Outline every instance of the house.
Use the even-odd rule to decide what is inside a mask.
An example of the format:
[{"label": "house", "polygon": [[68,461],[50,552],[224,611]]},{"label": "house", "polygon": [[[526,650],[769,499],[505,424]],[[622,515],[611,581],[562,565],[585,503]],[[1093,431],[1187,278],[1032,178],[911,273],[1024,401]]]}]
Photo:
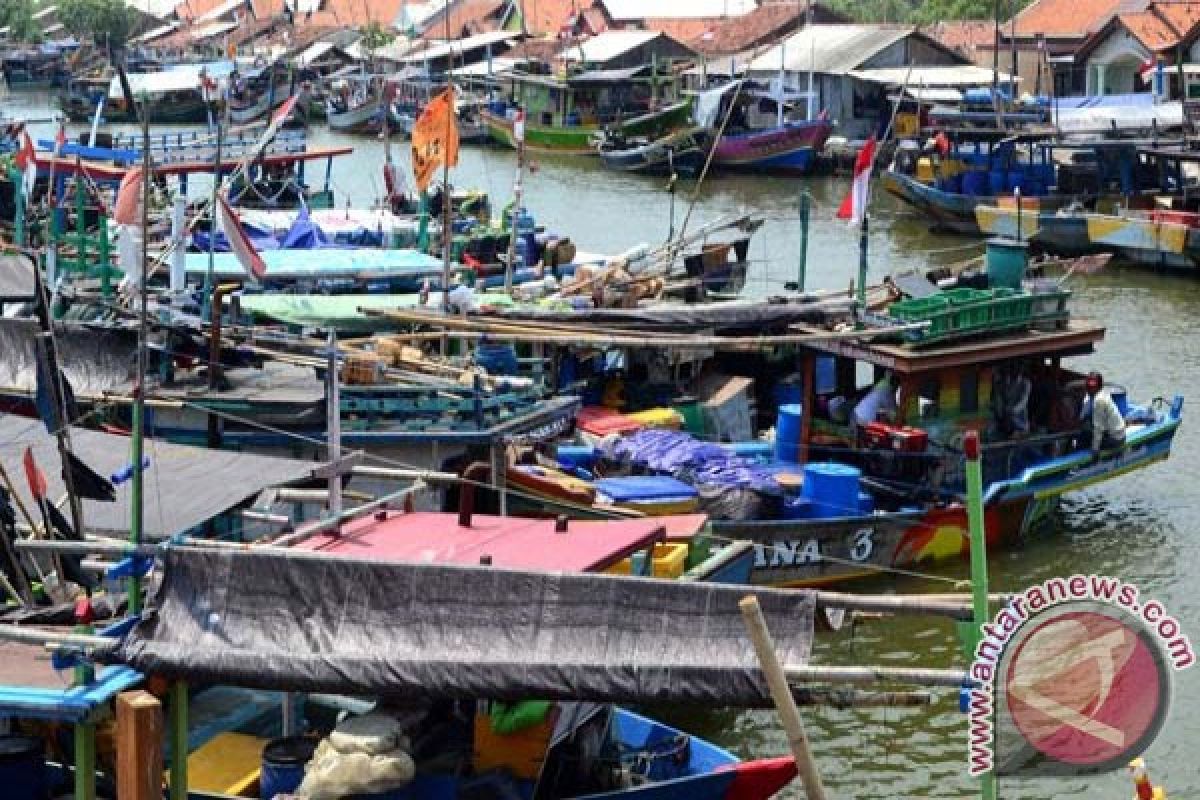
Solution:
[{"label": "house", "polygon": [[1163,84],[1156,93],[1169,97],[1180,97],[1185,81],[1181,81],[1188,65],[1200,60],[1200,2],[1165,2],[1159,1],[1149,3],[1143,10],[1118,13],[1102,28],[1090,37],[1078,54],[1078,58],[1085,66],[1085,92],[1089,95],[1118,94],[1153,91],[1156,70],[1150,67],[1158,63],[1163,64]]},{"label": "house", "polygon": [[1056,96],[1071,96],[1084,94],[1086,90],[1086,66],[1079,53],[1095,33],[1105,27],[1122,8],[1144,4],[1143,0],[1035,0],[1001,27],[999,53],[991,43],[976,48],[976,62],[986,67],[995,63],[1016,72],[1025,87],[1052,87]]},{"label": "house", "polygon": [[996,26],[993,20],[954,20],[938,22],[923,28],[923,32],[944,46],[959,53],[973,62],[981,63],[983,53],[990,62],[996,31]]},{"label": "house", "polygon": [[966,86],[990,83],[992,72],[970,65],[966,57],[944,46],[912,26],[866,25],[809,25],[750,61],[745,75],[756,83],[774,86],[772,94],[806,95],[811,73],[815,108],[825,110],[834,121],[838,133],[852,139],[863,139],[875,132],[890,117],[887,90],[908,81],[911,86]]},{"label": "house", "polygon": [[675,60],[691,59],[696,54],[690,48],[665,34],[651,31],[607,31],[567,46],[559,52],[558,59],[568,64],[577,65],[586,70],[608,70],[627,69],[644,66],[654,62],[665,63]]}]

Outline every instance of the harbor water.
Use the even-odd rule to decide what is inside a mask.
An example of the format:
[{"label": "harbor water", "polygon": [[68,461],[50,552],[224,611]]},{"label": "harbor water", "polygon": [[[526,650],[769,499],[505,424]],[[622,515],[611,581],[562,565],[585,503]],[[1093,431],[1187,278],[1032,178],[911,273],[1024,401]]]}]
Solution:
[{"label": "harbor water", "polygon": [[[1200,595],[1195,590],[1200,572],[1200,495],[1200,428],[1187,412],[1200,396],[1200,349],[1191,339],[1200,311],[1200,284],[1195,277],[1111,266],[1097,274],[1070,278],[1072,313],[1106,322],[1108,337],[1097,353],[1072,364],[1102,371],[1109,382],[1126,386],[1134,403],[1181,393],[1188,398],[1183,426],[1169,461],[1070,496],[1061,510],[1053,534],[991,557],[992,590],[1015,591],[1052,576],[1089,572],[1118,576],[1160,601],[1200,643]],[[814,198],[806,287],[845,290],[858,272],[858,232],[834,219],[834,210],[850,184],[844,175],[813,178],[714,175],[696,195],[693,182],[680,181],[671,195],[664,180],[607,172],[595,160],[534,156],[524,180],[526,206],[546,229],[569,237],[585,252],[619,252],[639,243],[658,244],[687,220],[688,229],[722,215],[754,210],[768,217],[752,244],[748,292],[760,296],[783,292],[785,282],[796,280],[801,233],[797,212],[799,193],[806,188]],[[966,715],[959,713],[956,693],[943,691],[929,708],[802,711],[830,796],[845,798],[966,798],[979,793],[966,772]],[[964,664],[952,622],[900,617],[884,622],[861,622],[853,629],[817,639],[816,662],[935,667]],[[880,192],[873,198],[869,244],[871,280],[909,268],[952,262],[982,253],[983,242],[930,233],[927,221]],[[1200,761],[1193,756],[1200,729],[1200,669],[1177,673],[1173,703],[1165,729],[1146,755],[1150,775],[1173,797],[1200,797]],[[784,754],[788,743],[773,714],[655,709],[661,715],[746,757]],[[353,144],[356,153],[336,163],[332,180],[339,204],[368,205],[382,195],[382,142],[372,138],[346,139],[316,127],[311,146]],[[1133,785],[1123,772],[1095,778],[1001,780],[998,796],[1012,800],[1040,798],[1129,798]],[[500,209],[511,194],[516,159],[510,150],[463,147],[460,166],[451,175],[454,185],[486,190]],[[969,569],[965,563],[934,567],[917,575],[889,575],[857,586],[867,591],[960,592]],[[49,116],[49,108],[35,97],[20,97],[6,106],[9,115]],[[407,166],[407,142],[397,142],[401,164]],[[49,139],[50,125],[33,127]],[[309,181],[318,183],[322,170],[312,170]],[[798,783],[787,797],[803,797]]]}]

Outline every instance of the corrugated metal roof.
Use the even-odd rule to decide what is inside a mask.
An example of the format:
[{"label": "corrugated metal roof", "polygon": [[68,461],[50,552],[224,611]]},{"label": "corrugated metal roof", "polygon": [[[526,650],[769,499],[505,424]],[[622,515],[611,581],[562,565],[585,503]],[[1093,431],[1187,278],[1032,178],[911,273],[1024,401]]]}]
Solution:
[{"label": "corrugated metal roof", "polygon": [[400,62],[411,63],[443,58],[449,55],[457,55],[490,45],[506,42],[519,38],[519,34],[506,31],[491,31],[456,40],[437,42],[424,50],[410,53],[398,59]]},{"label": "corrugated metal roof", "polygon": [[759,4],[754,0],[600,0],[611,18],[616,21],[638,20],[649,18],[681,19],[737,17],[755,11]]},{"label": "corrugated metal roof", "polygon": [[334,43],[327,41],[318,41],[311,45],[299,54],[295,59],[296,66],[306,67],[320,58],[334,48]]},{"label": "corrugated metal roof", "polygon": [[580,43],[569,47],[559,53],[559,58],[569,61],[583,61],[593,63],[603,63],[616,58],[659,37],[661,33],[653,31],[606,31]]},{"label": "corrugated metal roof", "polygon": [[[854,77],[869,82],[914,88],[923,87],[952,87],[991,86],[994,72],[989,68],[972,65],[953,66],[901,67],[854,70],[849,73]],[[1013,80],[1008,73],[998,72],[998,82],[1007,83]]]},{"label": "corrugated metal roof", "polygon": [[916,28],[911,26],[847,25],[813,25],[796,32],[752,61],[748,68],[750,72],[776,72],[781,68],[790,72],[813,72],[837,75],[846,74],[888,47],[915,33]]}]

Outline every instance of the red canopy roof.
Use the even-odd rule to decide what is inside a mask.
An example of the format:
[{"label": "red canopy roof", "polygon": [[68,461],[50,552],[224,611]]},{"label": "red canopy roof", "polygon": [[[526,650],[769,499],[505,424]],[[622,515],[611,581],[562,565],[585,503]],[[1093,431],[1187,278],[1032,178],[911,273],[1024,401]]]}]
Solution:
[{"label": "red canopy roof", "polygon": [[345,525],[340,534],[324,534],[297,545],[302,549],[377,560],[429,563],[479,564],[482,557],[490,555],[492,566],[517,569],[582,572],[602,570],[672,534],[671,538],[698,532],[707,519],[702,515],[615,520],[570,520],[565,533],[556,532],[556,520],[473,515],[469,527],[459,527],[457,514],[431,512],[391,513],[383,521],[370,516]]}]

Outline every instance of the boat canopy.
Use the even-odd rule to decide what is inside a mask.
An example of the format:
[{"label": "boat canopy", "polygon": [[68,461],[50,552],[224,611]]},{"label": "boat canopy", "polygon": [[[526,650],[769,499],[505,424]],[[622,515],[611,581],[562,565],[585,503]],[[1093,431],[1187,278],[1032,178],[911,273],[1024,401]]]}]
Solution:
[{"label": "boat canopy", "polygon": [[[223,683],[262,689],[366,695],[418,695],[461,698],[584,700],[599,702],[688,702],[718,706],[767,707],[771,700],[737,603],[748,594],[747,587],[584,573],[524,572],[493,567],[392,563],[285,550],[166,547],[163,578],[146,614],[113,652],[103,656],[147,673],[199,683]],[[784,667],[803,666],[809,659],[814,629],[815,594],[806,590],[755,590]]]},{"label": "boat canopy", "polygon": [[[310,478],[318,465],[311,462],[152,441],[145,447],[152,464],[146,474],[144,536],[149,540],[162,540],[190,530],[245,502],[263,490]],[[0,447],[0,462],[9,475],[22,474],[25,449],[31,446],[36,462],[46,477],[50,496],[58,497],[65,493],[56,441],[37,420],[0,414],[0,441],[9,443]],[[76,456],[100,475],[112,475],[128,467],[129,439],[125,436],[72,427],[71,434],[72,449]],[[84,517],[89,532],[128,536],[132,506],[130,481],[117,485],[114,503],[83,498]],[[15,481],[14,488],[27,507],[38,507],[24,481]]]},{"label": "boat canopy", "polygon": [[372,517],[356,520],[335,533],[324,534],[300,544],[299,548],[334,555],[406,562],[475,565],[486,555],[496,567],[523,569],[586,572],[600,571],[668,537],[667,525],[691,527],[685,533],[696,534],[708,521],[703,515],[658,518],[570,521],[562,531],[557,520],[473,515],[464,527],[456,515],[431,512],[394,513],[382,520]]}]

